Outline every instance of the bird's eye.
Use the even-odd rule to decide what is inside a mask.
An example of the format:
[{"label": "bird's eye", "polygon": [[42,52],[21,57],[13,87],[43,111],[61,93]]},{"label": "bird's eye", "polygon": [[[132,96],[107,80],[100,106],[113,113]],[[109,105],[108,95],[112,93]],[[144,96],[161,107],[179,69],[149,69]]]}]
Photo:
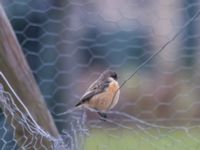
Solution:
[{"label": "bird's eye", "polygon": [[117,75],[118,74],[114,73],[110,76],[113,78],[116,80],[117,80]]}]

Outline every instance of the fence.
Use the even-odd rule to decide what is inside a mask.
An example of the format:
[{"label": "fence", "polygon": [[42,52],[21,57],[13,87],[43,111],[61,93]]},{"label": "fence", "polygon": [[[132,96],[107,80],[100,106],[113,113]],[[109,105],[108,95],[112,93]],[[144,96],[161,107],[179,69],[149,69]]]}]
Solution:
[{"label": "fence", "polygon": [[[151,1],[123,0],[97,1],[85,0],[81,1],[75,0],[64,1],[44,0],[17,0],[13,1],[1,1],[12,25],[29,65],[42,93],[64,143],[65,149],[109,149],[132,149],[166,149],[199,149],[200,144],[198,140],[199,136],[200,111],[199,94],[199,34],[199,19],[200,9],[198,0],[188,1],[190,0],[159,1],[155,2]],[[121,90],[120,101],[114,109],[108,112],[108,118],[107,122],[101,121],[96,113],[83,110],[74,110],[73,108],[87,88],[98,76],[104,69],[113,69],[118,73],[120,85],[126,81]],[[1,115],[1,127],[0,141],[1,149],[15,149],[19,148],[14,136],[15,126],[9,125],[3,112],[9,108],[3,107]],[[30,132],[39,133],[53,141],[52,148],[58,148],[55,144],[57,140],[34,124],[24,119],[22,114],[22,120],[26,122],[24,128],[34,127]],[[3,100],[12,104],[7,92],[3,90]],[[160,52],[143,66],[131,77],[138,67],[158,52]],[[26,148],[30,148],[30,143],[26,143]],[[49,149],[44,146],[40,149]],[[14,114],[13,119],[17,119]]]}]

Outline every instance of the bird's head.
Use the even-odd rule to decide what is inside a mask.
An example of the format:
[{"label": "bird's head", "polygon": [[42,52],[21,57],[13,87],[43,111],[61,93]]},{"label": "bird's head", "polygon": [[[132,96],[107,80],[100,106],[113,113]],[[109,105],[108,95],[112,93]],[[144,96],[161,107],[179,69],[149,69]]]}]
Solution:
[{"label": "bird's head", "polygon": [[110,77],[114,79],[115,80],[119,79],[118,78],[117,73],[115,71],[109,70],[107,70],[103,72],[103,77],[105,78],[109,78]]}]

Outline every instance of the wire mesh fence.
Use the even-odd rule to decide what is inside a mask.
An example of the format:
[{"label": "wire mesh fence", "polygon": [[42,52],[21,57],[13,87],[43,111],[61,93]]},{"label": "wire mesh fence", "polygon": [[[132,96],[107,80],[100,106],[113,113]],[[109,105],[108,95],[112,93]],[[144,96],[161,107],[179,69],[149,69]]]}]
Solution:
[{"label": "wire mesh fence", "polygon": [[[198,0],[175,0],[167,1],[109,0],[98,1],[86,0],[62,0],[58,1],[54,0],[13,0],[1,2],[4,7],[33,73],[64,142],[64,149],[73,149],[100,150],[104,149],[113,150],[123,149],[132,150],[137,149],[148,150],[199,149],[200,126],[199,79],[199,37],[200,33],[199,26],[200,5]],[[90,84],[106,69],[115,70],[118,74],[121,87],[121,93],[119,102],[113,110],[107,112],[108,116],[107,121],[102,121],[95,112],[73,109],[75,105]],[[12,99],[5,90],[0,90],[1,101],[6,102],[2,107],[0,115],[0,149],[19,149],[15,136],[15,123],[8,124],[7,118],[3,112],[12,106],[9,110],[19,110],[12,105]],[[22,115],[17,117],[14,113],[12,119],[20,121],[22,117],[22,124],[26,130],[48,138],[53,143],[51,148],[60,149],[55,144],[56,140],[35,124]],[[38,137],[33,142],[37,142],[42,139]],[[25,143],[28,149],[31,143]],[[49,149],[41,145],[40,149]],[[153,57],[157,52],[161,53]],[[145,61],[145,65],[141,66]]]}]

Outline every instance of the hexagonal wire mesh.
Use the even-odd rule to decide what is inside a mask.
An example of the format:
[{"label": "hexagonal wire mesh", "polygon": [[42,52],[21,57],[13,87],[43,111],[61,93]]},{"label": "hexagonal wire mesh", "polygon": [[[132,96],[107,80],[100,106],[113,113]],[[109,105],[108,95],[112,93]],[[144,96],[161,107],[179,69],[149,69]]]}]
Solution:
[{"label": "hexagonal wire mesh", "polygon": [[[199,49],[199,4],[198,0],[185,0],[157,1],[157,2],[145,0],[141,1],[133,0],[104,0],[100,1],[84,0],[71,0],[67,1],[45,0],[13,0],[8,1],[3,1],[4,7],[10,20],[30,66],[47,103],[51,113],[68,149],[85,149],[89,150],[100,149],[118,150],[125,149],[149,149],[177,149],[199,149],[200,145],[199,140],[199,125],[200,121],[199,108]],[[116,70],[119,75],[119,82],[122,84],[120,100],[117,106],[113,110],[108,112],[109,117],[106,122],[100,120],[96,113],[87,111],[87,119],[84,112],[72,109],[86,89],[102,71],[109,68]],[[17,149],[17,145],[13,137],[14,131],[8,129],[3,114],[1,114],[1,149]],[[158,56],[154,57],[138,70],[137,67],[144,62],[159,50],[163,50]],[[138,73],[131,76],[136,69]]]}]

